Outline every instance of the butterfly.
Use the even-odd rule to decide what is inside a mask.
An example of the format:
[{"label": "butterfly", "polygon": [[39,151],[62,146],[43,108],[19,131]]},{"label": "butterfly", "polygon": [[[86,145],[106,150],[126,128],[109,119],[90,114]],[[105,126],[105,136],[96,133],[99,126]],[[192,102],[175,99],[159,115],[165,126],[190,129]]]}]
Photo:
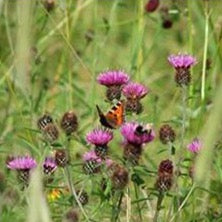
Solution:
[{"label": "butterfly", "polygon": [[119,101],[105,114],[102,112],[98,105],[96,105],[96,106],[100,120],[100,123],[104,126],[111,129],[115,129],[119,127],[123,124],[124,120],[124,109],[125,105],[124,101]]},{"label": "butterfly", "polygon": [[140,136],[146,134],[151,134],[152,132],[152,125],[150,124],[148,124],[145,126],[139,124],[136,128],[134,133],[136,134],[134,135]]}]

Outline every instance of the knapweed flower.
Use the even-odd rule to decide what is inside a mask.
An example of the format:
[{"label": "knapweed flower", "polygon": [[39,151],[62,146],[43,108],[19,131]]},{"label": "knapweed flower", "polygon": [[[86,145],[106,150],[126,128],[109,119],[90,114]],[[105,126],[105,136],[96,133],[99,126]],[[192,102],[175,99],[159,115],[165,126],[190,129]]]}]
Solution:
[{"label": "knapweed flower", "polygon": [[134,112],[138,114],[142,112],[143,108],[141,103],[140,102],[141,99],[146,96],[149,91],[144,85],[137,83],[131,82],[124,86],[122,91],[124,96],[127,98],[126,105],[126,111],[133,112]]},{"label": "knapweed flower", "polygon": [[65,113],[64,114],[62,118],[61,123],[61,125],[60,123],[62,129],[63,129],[67,136],[71,134],[77,130],[78,126],[78,120],[76,115],[73,111],[69,111]]},{"label": "knapweed flower", "polygon": [[171,161],[167,159],[160,162],[158,172],[158,177],[156,181],[156,187],[159,191],[160,192],[164,192],[168,191],[171,187],[173,183],[173,165],[172,161]]},{"label": "knapweed flower", "polygon": [[86,174],[90,174],[97,173],[99,172],[101,163],[102,163],[102,159],[98,156],[96,154],[94,150],[90,151],[89,151],[83,154],[83,160],[84,162],[83,169]]},{"label": "knapweed flower", "polygon": [[97,78],[98,83],[107,87],[106,96],[109,101],[111,101],[114,99],[115,99],[119,100],[121,96],[121,87],[129,81],[129,76],[125,72],[118,70],[109,70],[111,71],[101,72]]},{"label": "knapweed flower", "polygon": [[187,147],[190,151],[194,153],[198,153],[201,149],[202,147],[202,143],[198,138],[194,138],[191,143],[187,145]]},{"label": "knapweed flower", "polygon": [[123,135],[124,139],[124,147],[123,154],[124,158],[134,164],[138,164],[140,158],[143,150],[142,147],[143,144],[151,142],[155,137],[155,133],[150,124],[148,124],[144,126],[138,123],[133,122],[129,122],[124,124],[121,128],[121,134]]},{"label": "knapweed flower", "polygon": [[79,215],[77,210],[73,208],[69,209],[66,213],[64,217],[64,220],[61,221],[65,222],[78,222],[79,220]]},{"label": "knapweed flower", "polygon": [[10,161],[8,161],[7,166],[9,169],[14,170],[30,170],[36,167],[36,162],[32,157],[28,156],[18,156],[20,157],[16,157]]},{"label": "knapweed flower", "polygon": [[37,166],[37,164],[35,160],[32,157],[28,156],[17,156],[19,157],[14,157],[12,160],[7,162],[7,167],[12,170],[17,170],[18,174],[18,179],[26,185],[28,185],[30,170],[31,170]]},{"label": "knapweed flower", "polygon": [[128,122],[124,124],[123,125],[121,128],[121,134],[123,135],[124,139],[126,142],[131,144],[140,146],[141,145],[145,143],[149,143],[150,142],[154,139],[155,135],[154,130],[149,126],[151,128],[147,129],[146,126],[145,126],[143,131],[137,130],[142,126],[142,128],[144,127],[140,124],[135,122]]},{"label": "knapweed flower", "polygon": [[164,144],[167,144],[171,142],[172,144],[175,140],[176,136],[175,132],[171,126],[167,124],[163,124],[165,125],[162,125],[159,131],[159,137],[160,141]]},{"label": "knapweed flower", "polygon": [[159,0],[150,0],[146,3],[145,8],[145,10],[150,13],[151,12],[153,12],[158,8],[159,4]]},{"label": "knapweed flower", "polygon": [[197,61],[196,62],[196,58],[190,55],[186,54],[179,54],[177,55],[170,55],[168,58],[169,63],[174,67],[176,71],[175,78],[176,83],[180,86],[186,85],[190,85],[189,84],[191,80],[190,70],[191,66],[195,65]]},{"label": "knapweed flower", "polygon": [[108,130],[98,129],[94,129],[94,130],[88,133],[86,137],[87,142],[91,144],[95,145],[95,152],[97,156],[103,157],[107,154],[108,148],[107,144],[113,139],[113,134],[112,132]]},{"label": "knapweed flower", "polygon": [[82,190],[77,190],[76,193],[78,197],[79,201],[82,205],[86,205],[88,203],[89,199],[89,197],[86,191]]},{"label": "knapweed flower", "polygon": [[117,189],[124,189],[127,185],[129,181],[129,174],[126,168],[118,164],[116,164],[112,166],[113,170],[112,168],[111,180],[112,184],[112,188]]},{"label": "knapweed flower", "polygon": [[63,149],[58,149],[57,151],[56,149],[55,156],[55,161],[57,165],[57,166],[62,167],[64,167],[68,164],[69,160],[69,156],[67,150]]},{"label": "knapweed flower", "polygon": [[46,157],[44,162],[43,165],[43,172],[48,175],[52,174],[56,169],[57,167],[57,165],[54,158],[52,157]]}]

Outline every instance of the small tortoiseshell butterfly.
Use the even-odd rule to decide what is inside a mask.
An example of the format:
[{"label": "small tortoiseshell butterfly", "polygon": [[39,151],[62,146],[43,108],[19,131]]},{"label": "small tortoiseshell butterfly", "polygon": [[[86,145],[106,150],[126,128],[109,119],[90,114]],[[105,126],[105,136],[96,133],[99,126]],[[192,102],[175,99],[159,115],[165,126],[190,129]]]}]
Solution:
[{"label": "small tortoiseshell butterfly", "polygon": [[112,107],[107,113],[108,114],[104,114],[101,110],[97,104],[96,106],[100,119],[100,123],[104,126],[111,129],[115,129],[119,127],[123,124],[124,120],[124,108],[125,104],[124,101],[120,101]]}]

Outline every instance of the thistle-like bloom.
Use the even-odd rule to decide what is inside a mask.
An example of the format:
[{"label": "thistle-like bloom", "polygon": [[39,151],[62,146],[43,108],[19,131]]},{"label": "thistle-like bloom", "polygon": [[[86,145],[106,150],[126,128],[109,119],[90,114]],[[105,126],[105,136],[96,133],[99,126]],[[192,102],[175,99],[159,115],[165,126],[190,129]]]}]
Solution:
[{"label": "thistle-like bloom", "polygon": [[194,56],[184,54],[180,54],[178,55],[172,55],[168,57],[168,60],[170,64],[174,67],[176,71],[175,76],[175,82],[180,86],[189,85],[189,84],[191,81],[190,67],[196,64],[196,58],[192,57]]},{"label": "thistle-like bloom", "polygon": [[20,171],[26,170],[30,170],[36,167],[37,165],[36,161],[31,157],[29,156],[21,156],[17,157],[13,159],[12,160],[7,162],[7,167],[12,170],[19,170],[17,171],[22,170]]},{"label": "thistle-like bloom", "polygon": [[127,83],[129,80],[129,76],[125,72],[118,70],[109,70],[111,71],[101,72],[97,78],[98,83],[99,83],[108,87],[111,86],[120,86]]},{"label": "thistle-like bloom", "polygon": [[50,157],[46,157],[44,162],[43,165],[43,170],[45,174],[51,174],[56,170],[57,166],[57,165],[54,158]]},{"label": "thistle-like bloom", "polygon": [[100,171],[100,166],[102,162],[102,159],[98,156],[97,156],[95,151],[93,150],[94,151],[89,151],[83,154],[83,160],[84,162],[83,169],[86,174],[90,174],[97,173]]},{"label": "thistle-like bloom", "polygon": [[159,165],[158,173],[158,177],[156,181],[156,188],[161,192],[165,192],[169,190],[172,186],[173,182],[173,165],[172,161],[168,160],[163,160]]},{"label": "thistle-like bloom", "polygon": [[194,138],[192,142],[191,143],[187,145],[187,147],[190,151],[194,153],[198,153],[201,149],[202,147],[202,143],[198,138]]},{"label": "thistle-like bloom", "polygon": [[154,12],[158,7],[160,3],[159,4],[159,0],[150,0],[146,3],[145,8],[145,10],[150,13],[150,12]]},{"label": "thistle-like bloom", "polygon": [[131,82],[129,83],[123,87],[123,91],[122,89],[123,94],[126,98],[133,99],[141,99],[146,96],[149,91],[144,85],[137,83]]},{"label": "thistle-like bloom", "polygon": [[95,151],[91,150],[93,151],[89,151],[83,154],[83,160],[86,162],[90,161],[94,161],[96,163],[100,164],[102,161],[102,159],[96,155]]},{"label": "thistle-like bloom", "polygon": [[139,146],[145,143],[149,143],[150,142],[154,139],[155,135],[154,131],[152,128],[148,129],[145,129],[140,132],[137,132],[138,130],[141,126],[140,124],[133,122],[127,122],[129,123],[125,123],[121,128],[121,133],[123,136],[125,140],[125,142],[135,145],[137,145]]},{"label": "thistle-like bloom", "polygon": [[185,68],[185,69],[189,69],[191,66],[196,64],[196,58],[190,55],[186,54],[179,54],[177,55],[170,55],[168,58],[169,63],[176,69]]},{"label": "thistle-like bloom", "polygon": [[111,131],[100,129],[94,129],[94,130],[88,133],[86,137],[87,142],[96,146],[98,146],[107,145],[113,138],[113,133]]}]

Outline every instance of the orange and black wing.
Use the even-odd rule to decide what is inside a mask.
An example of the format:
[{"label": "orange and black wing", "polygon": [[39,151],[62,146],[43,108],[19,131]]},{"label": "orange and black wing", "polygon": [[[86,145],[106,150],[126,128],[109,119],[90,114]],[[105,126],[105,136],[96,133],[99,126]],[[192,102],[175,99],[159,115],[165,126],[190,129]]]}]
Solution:
[{"label": "orange and black wing", "polygon": [[106,119],[109,124],[110,125],[114,128],[118,128],[119,127],[123,124],[124,120],[124,103],[123,101],[119,101],[116,105],[114,105],[106,115]]},{"label": "orange and black wing", "polygon": [[101,110],[97,104],[96,106],[100,120],[100,123],[104,126],[111,129],[115,129],[111,126],[113,125],[110,125],[106,118],[106,117]]},{"label": "orange and black wing", "polygon": [[120,101],[110,109],[106,115],[102,112],[98,105],[96,106],[100,119],[101,124],[106,127],[112,129],[118,128],[119,127],[123,124],[124,120],[124,102],[122,101]]}]

